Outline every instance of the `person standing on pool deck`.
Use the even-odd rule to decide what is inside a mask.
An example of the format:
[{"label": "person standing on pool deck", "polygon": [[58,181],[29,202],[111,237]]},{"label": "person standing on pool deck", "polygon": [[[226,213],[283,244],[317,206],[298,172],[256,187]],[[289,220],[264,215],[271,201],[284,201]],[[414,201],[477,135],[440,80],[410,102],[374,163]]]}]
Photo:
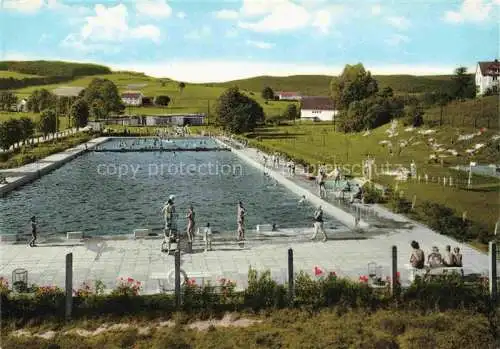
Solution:
[{"label": "person standing on pool deck", "polygon": [[192,205],[191,204],[186,217],[188,220],[187,233],[189,242],[190,241],[193,241],[194,236],[194,232],[195,220],[194,222],[195,217],[195,213]]},{"label": "person standing on pool deck", "polygon": [[316,211],[315,210],[314,217],[314,233],[312,237],[311,236],[311,240],[315,240],[318,232],[321,232],[323,235],[323,242],[327,241],[327,236],[324,230],[323,223],[323,211],[321,206],[320,205]]},{"label": "person standing on pool deck", "polygon": [[36,244],[37,234],[37,227],[36,218],[37,217],[33,216],[31,218],[31,223],[32,233],[31,231],[32,238],[29,244],[30,247],[36,247],[35,242]]},{"label": "person standing on pool deck", "polygon": [[241,201],[239,201],[238,210],[237,222],[238,226],[238,239],[240,240],[244,240],[245,238],[244,219],[245,214],[245,210]]}]

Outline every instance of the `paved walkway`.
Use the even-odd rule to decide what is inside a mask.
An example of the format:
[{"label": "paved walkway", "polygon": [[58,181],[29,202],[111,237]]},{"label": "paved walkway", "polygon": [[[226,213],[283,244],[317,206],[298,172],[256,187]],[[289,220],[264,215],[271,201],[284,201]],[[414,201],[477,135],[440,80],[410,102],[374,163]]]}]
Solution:
[{"label": "paved walkway", "polygon": [[[30,139],[26,141],[26,143],[31,144],[36,144],[51,141],[57,138],[67,137],[68,136],[76,133],[81,131],[82,129],[77,130],[76,128],[72,128],[70,129],[66,129],[66,130],[50,134],[45,138],[41,136],[39,137],[30,138]],[[21,147],[22,143],[16,143],[9,148],[9,150],[13,150]],[[2,152],[6,152],[6,150],[0,148],[0,153]]]}]

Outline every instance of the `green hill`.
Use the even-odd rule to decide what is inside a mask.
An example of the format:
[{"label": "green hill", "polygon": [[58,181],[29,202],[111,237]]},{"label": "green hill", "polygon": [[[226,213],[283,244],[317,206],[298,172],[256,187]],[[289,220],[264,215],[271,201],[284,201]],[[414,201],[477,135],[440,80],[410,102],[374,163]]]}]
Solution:
[{"label": "green hill", "polygon": [[[240,89],[250,91],[262,91],[264,87],[269,86],[275,91],[283,91],[300,92],[304,95],[328,95],[332,76],[322,75],[296,75],[294,76],[282,77],[262,76],[220,83],[211,83],[202,85],[209,87],[225,87],[238,86]],[[374,77],[378,82],[381,89],[390,85],[397,94],[432,92],[438,90],[449,90],[452,82],[451,75],[431,76],[395,75],[379,75]]]},{"label": "green hill", "polygon": [[70,77],[72,78],[81,76],[101,74],[111,73],[111,69],[104,66],[95,64],[79,63],[56,61],[0,61],[0,71],[10,71],[25,74],[49,77]]}]

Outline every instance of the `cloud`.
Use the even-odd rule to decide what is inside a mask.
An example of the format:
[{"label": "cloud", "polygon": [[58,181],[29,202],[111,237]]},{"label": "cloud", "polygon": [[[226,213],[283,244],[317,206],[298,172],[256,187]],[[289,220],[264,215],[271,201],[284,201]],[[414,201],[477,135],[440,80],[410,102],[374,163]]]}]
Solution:
[{"label": "cloud", "polygon": [[172,13],[172,9],[165,0],[137,0],[136,5],[136,10],[138,14],[143,15],[147,17],[158,18],[164,18],[169,17]]},{"label": "cloud", "polygon": [[394,16],[386,18],[386,21],[392,26],[400,30],[405,30],[409,28],[411,23],[410,22],[408,19],[402,16]]},{"label": "cloud", "polygon": [[70,33],[61,43],[62,46],[70,47],[84,51],[91,51],[103,48],[102,42],[107,44],[103,46],[107,48],[117,43],[133,39],[143,39],[150,40],[156,43],[160,43],[161,33],[158,27],[148,24],[135,27],[130,27],[128,23],[128,11],[125,5],[121,4],[111,7],[106,7],[103,5],[99,4],[95,6],[95,15],[86,17],[83,25],[79,33]]},{"label": "cloud", "polygon": [[248,40],[246,42],[247,46],[248,45],[256,47],[262,49],[270,49],[275,46],[273,45],[275,44],[260,41]]},{"label": "cloud", "polygon": [[371,7],[371,14],[375,16],[377,16],[381,14],[382,10],[381,6],[379,5],[381,4],[376,4]]},{"label": "cloud", "polygon": [[411,40],[407,36],[398,34],[394,34],[385,40],[385,43],[391,46],[397,46],[403,43],[407,43]]},{"label": "cloud", "polygon": [[296,2],[289,0],[243,0],[243,4],[238,11],[226,9],[221,10],[214,13],[215,17],[219,19],[230,20],[238,20],[238,27],[257,32],[269,32],[290,31],[310,27],[314,28],[323,33],[328,33],[336,18],[343,12],[345,6],[328,4],[323,0],[303,0]]},{"label": "cloud", "polygon": [[3,0],[3,8],[9,10],[16,10],[20,12],[27,13],[32,13],[36,12],[44,6],[46,5],[45,1],[43,0]]},{"label": "cloud", "polygon": [[180,19],[183,19],[187,17],[185,16],[187,16],[185,12],[181,11],[177,13],[177,17]]},{"label": "cloud", "polygon": [[495,5],[500,5],[500,1],[498,0],[491,1],[485,0],[464,0],[460,7],[458,11],[446,11],[443,17],[444,21],[452,23],[475,22],[480,22],[484,21],[488,19]]},{"label": "cloud", "polygon": [[[155,77],[168,77],[176,80],[190,82],[221,82],[258,76],[264,75],[277,76],[304,75],[339,75],[345,66],[338,66],[311,64],[306,63],[300,64],[277,62],[231,61],[209,61],[205,60],[193,61],[181,60],[183,61],[167,61],[150,64],[139,64],[135,63],[125,64],[115,64],[104,62],[116,70],[130,70],[139,71]],[[365,68],[369,70],[376,75],[400,74],[423,75],[431,75],[452,74],[455,66],[439,66],[432,62],[427,64],[413,65],[381,65],[365,64]]]},{"label": "cloud", "polygon": [[214,13],[215,18],[219,19],[228,20],[238,19],[240,15],[238,11],[230,10],[223,9],[215,12]]},{"label": "cloud", "polygon": [[204,26],[200,29],[197,29],[185,35],[185,38],[188,39],[196,40],[200,39],[205,38],[211,35],[212,31],[210,27],[208,26]]}]

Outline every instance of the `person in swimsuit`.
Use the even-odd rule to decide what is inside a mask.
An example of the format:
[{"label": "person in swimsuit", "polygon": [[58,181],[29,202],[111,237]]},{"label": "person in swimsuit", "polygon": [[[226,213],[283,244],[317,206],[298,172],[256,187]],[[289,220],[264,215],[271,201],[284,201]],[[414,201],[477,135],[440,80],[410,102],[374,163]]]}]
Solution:
[{"label": "person in swimsuit", "polygon": [[194,236],[195,218],[195,214],[192,204],[189,209],[186,217],[188,220],[187,231],[188,239],[189,241],[193,241]]},{"label": "person in swimsuit", "polygon": [[238,239],[240,240],[244,240],[245,238],[244,217],[245,219],[245,210],[243,206],[243,203],[240,201],[238,205],[238,213],[237,217],[238,231]]}]

